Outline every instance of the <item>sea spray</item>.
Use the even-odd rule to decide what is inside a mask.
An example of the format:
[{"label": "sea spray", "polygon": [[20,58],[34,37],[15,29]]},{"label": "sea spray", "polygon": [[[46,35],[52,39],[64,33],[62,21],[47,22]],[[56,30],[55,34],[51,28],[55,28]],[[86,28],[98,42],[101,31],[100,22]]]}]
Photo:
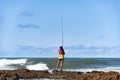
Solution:
[{"label": "sea spray", "polygon": [[[15,67],[24,66],[23,65],[27,62],[27,59],[13,59],[15,60],[7,59],[0,59],[0,70],[10,70],[19,69]],[[15,65],[16,65],[17,66],[15,66]]]},{"label": "sea spray", "polygon": [[22,65],[26,63],[27,61],[27,59],[19,59],[11,60],[5,59],[1,59],[0,62],[1,63],[0,66],[3,66],[13,64],[21,64]]},{"label": "sea spray", "polygon": [[[38,62],[36,64],[35,63],[33,64],[32,62],[28,61],[28,59],[0,59],[0,70],[30,69],[29,70],[48,70],[49,68],[47,67],[47,65],[43,63],[40,63]],[[34,62],[34,61],[33,61]]]},{"label": "sea spray", "polygon": [[27,69],[32,70],[48,70],[48,69],[47,65],[42,63],[39,63],[34,65],[29,65],[28,64]]}]

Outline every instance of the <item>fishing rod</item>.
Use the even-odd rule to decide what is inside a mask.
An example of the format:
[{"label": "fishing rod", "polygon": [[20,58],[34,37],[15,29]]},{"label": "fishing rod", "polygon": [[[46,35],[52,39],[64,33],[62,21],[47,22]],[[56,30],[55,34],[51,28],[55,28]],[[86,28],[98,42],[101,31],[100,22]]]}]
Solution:
[{"label": "fishing rod", "polygon": [[61,17],[61,41],[62,47],[64,44],[64,38],[63,27],[63,17]]}]

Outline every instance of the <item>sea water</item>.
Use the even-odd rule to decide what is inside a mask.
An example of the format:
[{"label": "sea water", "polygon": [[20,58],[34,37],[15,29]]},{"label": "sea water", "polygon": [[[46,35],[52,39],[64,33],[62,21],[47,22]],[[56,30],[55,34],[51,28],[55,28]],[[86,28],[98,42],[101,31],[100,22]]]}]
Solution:
[{"label": "sea water", "polygon": [[[76,71],[85,72],[98,71],[102,71],[106,72],[111,71],[115,71],[120,72],[120,58],[65,58],[64,61],[63,70],[68,71]],[[0,58],[0,70],[11,70],[22,69],[37,70],[46,70],[51,71],[55,69],[56,67],[57,62],[57,58]]]}]

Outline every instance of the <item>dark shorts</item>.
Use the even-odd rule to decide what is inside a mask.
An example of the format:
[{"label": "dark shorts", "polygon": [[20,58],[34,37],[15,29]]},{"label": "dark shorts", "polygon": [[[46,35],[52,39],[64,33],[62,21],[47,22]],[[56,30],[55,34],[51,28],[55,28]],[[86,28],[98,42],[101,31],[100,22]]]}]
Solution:
[{"label": "dark shorts", "polygon": [[63,60],[64,62],[64,59],[57,59],[59,60]]}]

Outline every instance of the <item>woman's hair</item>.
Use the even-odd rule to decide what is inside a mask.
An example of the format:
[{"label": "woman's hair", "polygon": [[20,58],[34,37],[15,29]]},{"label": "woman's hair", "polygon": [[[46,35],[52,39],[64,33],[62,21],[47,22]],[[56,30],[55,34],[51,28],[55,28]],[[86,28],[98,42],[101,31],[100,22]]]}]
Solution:
[{"label": "woman's hair", "polygon": [[60,49],[63,49],[63,46],[60,46]]},{"label": "woman's hair", "polygon": [[65,54],[63,47],[64,46],[60,46],[60,49],[62,49],[64,56]]}]

